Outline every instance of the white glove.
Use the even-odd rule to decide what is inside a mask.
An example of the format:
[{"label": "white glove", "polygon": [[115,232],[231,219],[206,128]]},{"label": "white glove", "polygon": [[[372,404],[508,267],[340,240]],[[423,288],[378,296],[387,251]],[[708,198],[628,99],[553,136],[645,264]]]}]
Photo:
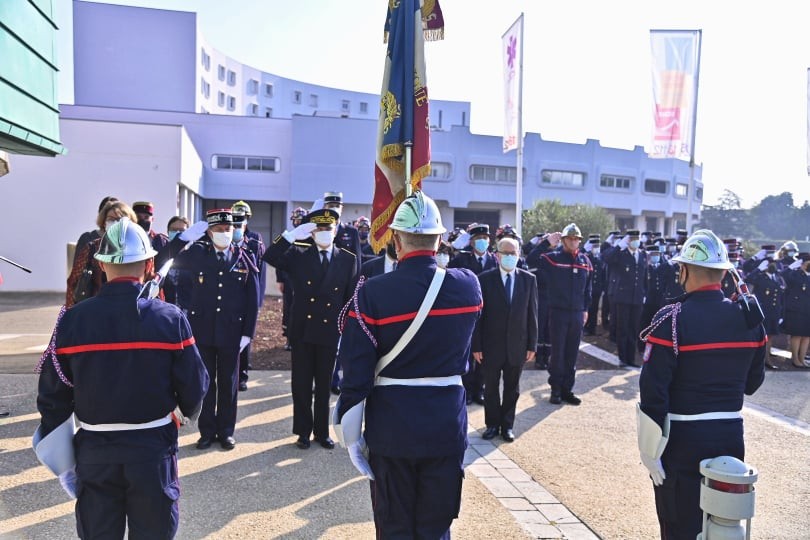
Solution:
[{"label": "white glove", "polygon": [[452,244],[453,247],[458,250],[462,249],[469,244],[470,235],[467,231],[463,231],[458,237]]},{"label": "white glove", "polygon": [[304,223],[294,228],[292,231],[286,231],[281,234],[290,244],[297,240],[303,240],[309,237],[311,233],[317,226],[313,223]]},{"label": "white glove", "polygon": [[239,349],[240,354],[251,341],[251,338],[247,336],[241,336],[239,348]]},{"label": "white glove", "polygon": [[540,235],[536,235],[529,240],[530,244],[535,246],[539,244],[542,240],[542,236]]},{"label": "white glove", "polygon": [[640,241],[642,244],[646,244],[649,240],[648,236],[646,235],[641,235],[640,237]]},{"label": "white glove", "polygon": [[655,486],[659,486],[662,485],[666,475],[660,458],[656,459],[642,453],[640,454],[643,465],[648,469],[651,478]]},{"label": "white glove", "polygon": [[618,242],[618,247],[621,249],[627,249],[629,245],[629,235],[624,235]]},{"label": "white glove", "polygon": [[193,242],[197,240],[203,236],[206,232],[208,228],[208,223],[204,220],[195,223],[190,227],[179,235],[180,239],[187,242]]},{"label": "white glove", "polygon": [[766,260],[763,260],[757,267],[759,271],[765,271],[767,268],[769,264],[770,263]]},{"label": "white glove", "polygon": [[764,259],[766,256],[766,250],[762,249],[761,248],[754,256],[754,258],[758,260]]},{"label": "white glove", "polygon": [[349,446],[348,449],[349,456],[356,469],[362,474],[371,480],[374,480],[375,478],[367,458],[368,450],[363,438],[361,437],[357,442]]},{"label": "white glove", "polygon": [[613,234],[609,234],[606,239],[606,242],[612,246],[614,242],[614,236]]},{"label": "white glove", "polygon": [[800,259],[797,260],[790,264],[788,268],[793,270],[797,269],[801,266],[804,261]]},{"label": "white glove", "polygon": [[62,487],[69,496],[73,499],[77,499],[76,491],[78,479],[75,470],[75,468],[71,468],[58,476],[58,478]]},{"label": "white glove", "polygon": [[310,207],[309,213],[314,212],[312,211],[320,210],[324,208],[324,202],[323,198],[320,198],[315,200],[311,208]]}]

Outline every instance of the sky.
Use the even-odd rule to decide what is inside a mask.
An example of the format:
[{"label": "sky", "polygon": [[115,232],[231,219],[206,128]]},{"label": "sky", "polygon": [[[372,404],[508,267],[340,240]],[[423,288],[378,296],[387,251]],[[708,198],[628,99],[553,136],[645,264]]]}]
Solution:
[{"label": "sky", "polygon": [[[527,0],[440,0],[445,22],[445,40],[426,43],[427,83],[430,98],[471,102],[470,128],[474,134],[503,135],[503,98],[501,36],[523,12],[524,20],[523,132],[540,133],[544,140],[579,143],[593,138],[606,147],[630,149],[647,145],[652,129],[652,83],[649,29],[701,29],[703,33],[695,149],[696,162],[703,165],[704,204],[714,204],[726,188],[741,197],[743,207],[751,207],[767,196],[790,191],[797,206],[810,198],[810,179],[808,175],[808,68],[810,64],[810,39],[802,2],[779,0],[765,4],[748,0],[682,0],[678,2],[655,0],[579,0],[557,1]],[[382,39],[387,0],[109,0],[99,2],[196,12],[200,31],[212,46],[240,62],[283,77],[347,90],[380,93],[385,49]],[[54,0],[59,27],[60,103],[72,103],[71,0]]]}]

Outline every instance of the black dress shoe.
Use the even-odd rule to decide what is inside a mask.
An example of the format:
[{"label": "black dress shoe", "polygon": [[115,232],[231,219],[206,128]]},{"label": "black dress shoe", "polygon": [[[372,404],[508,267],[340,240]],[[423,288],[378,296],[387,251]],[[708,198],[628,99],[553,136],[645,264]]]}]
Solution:
[{"label": "black dress shoe", "polygon": [[479,393],[474,396],[473,401],[478,404],[480,405],[484,405],[485,403],[484,395],[483,393]]},{"label": "black dress shoe", "polygon": [[549,402],[556,405],[561,404],[562,400],[561,401],[561,396],[556,394],[552,394],[549,399]]},{"label": "black dress shoe", "polygon": [[330,389],[331,393],[335,395],[340,395],[341,392],[338,386],[332,386]]},{"label": "black dress shoe", "polygon": [[499,428],[497,427],[487,427],[482,435],[482,439],[486,440],[490,440],[496,437],[499,433]]},{"label": "black dress shoe", "polygon": [[778,370],[780,369],[779,366],[766,362],[765,365],[766,368],[770,370]]},{"label": "black dress shoe", "polygon": [[575,396],[572,392],[562,394],[561,399],[567,403],[573,405],[577,406],[581,404],[581,399]]},{"label": "black dress shoe", "polygon": [[238,386],[238,390],[241,391],[246,391],[247,389],[247,383],[245,382],[240,382]]},{"label": "black dress shoe", "polygon": [[204,437],[200,437],[197,442],[196,444],[196,448],[202,450],[210,448],[215,438]]},{"label": "black dress shoe", "polygon": [[548,365],[547,361],[543,360],[539,360],[541,361],[535,361],[535,368],[541,370],[546,370],[548,369]]},{"label": "black dress shoe", "polygon": [[511,429],[502,429],[501,431],[501,435],[502,439],[506,442],[513,442],[515,439],[515,435],[513,430]]},{"label": "black dress shoe", "polygon": [[309,449],[311,444],[309,438],[306,438],[302,436],[299,436],[299,437],[295,444],[300,449]]},{"label": "black dress shoe", "polygon": [[291,351],[292,349],[291,344],[290,346],[289,342],[285,344],[283,348],[284,348],[285,351]]},{"label": "black dress shoe", "polygon": [[323,438],[317,438],[317,436],[314,440],[319,443],[322,447],[326,449],[330,449],[330,450],[335,448],[335,444],[333,440],[329,437]]},{"label": "black dress shoe", "polygon": [[223,450],[233,450],[235,447],[236,442],[234,438],[229,436],[230,437],[220,438],[220,444]]}]

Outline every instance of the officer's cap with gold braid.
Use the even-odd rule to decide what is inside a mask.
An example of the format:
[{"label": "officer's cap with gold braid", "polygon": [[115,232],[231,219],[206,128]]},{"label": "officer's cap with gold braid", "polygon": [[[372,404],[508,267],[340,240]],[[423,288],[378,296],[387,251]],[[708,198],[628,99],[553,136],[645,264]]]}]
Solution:
[{"label": "officer's cap with gold braid", "polygon": [[233,214],[231,208],[223,208],[219,209],[215,209],[209,210],[206,214],[206,220],[209,227],[221,224],[233,224]]},{"label": "officer's cap with gold braid", "polygon": [[310,212],[304,219],[304,223],[313,223],[318,226],[333,226],[338,222],[340,215],[335,211],[331,209],[321,209]]}]

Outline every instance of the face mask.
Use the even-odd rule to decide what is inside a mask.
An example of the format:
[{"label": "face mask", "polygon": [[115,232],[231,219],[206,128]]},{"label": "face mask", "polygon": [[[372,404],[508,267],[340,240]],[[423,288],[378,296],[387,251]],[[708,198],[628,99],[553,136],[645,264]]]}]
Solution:
[{"label": "face mask", "polygon": [[651,264],[656,265],[660,262],[660,256],[654,256],[650,258],[650,260]]},{"label": "face mask", "polygon": [[794,257],[796,254],[796,252],[791,250],[789,251],[787,251],[787,256],[790,257]]},{"label": "face mask", "polygon": [[444,253],[437,253],[436,258],[437,263],[439,267],[444,268],[446,268],[450,258],[448,254]]},{"label": "face mask", "polygon": [[333,236],[332,231],[326,230],[322,230],[314,232],[314,239],[316,244],[320,247],[326,247],[330,246],[333,242]]},{"label": "face mask", "polygon": [[212,239],[215,246],[221,249],[227,248],[231,244],[233,237],[233,231],[229,231],[225,232],[212,232]]},{"label": "face mask", "polygon": [[477,252],[482,253],[486,251],[489,246],[489,243],[487,239],[476,239],[474,242],[474,247]]},{"label": "face mask", "polygon": [[362,240],[367,240],[369,233],[364,231],[360,231],[362,232],[359,232],[359,238]]},{"label": "face mask", "polygon": [[169,231],[168,233],[168,237],[169,241],[171,241],[179,235],[182,231]]},{"label": "face mask", "polygon": [[510,272],[515,269],[518,259],[517,255],[509,255],[502,254],[500,257],[500,265],[504,271]]},{"label": "face mask", "polygon": [[149,231],[151,227],[151,221],[141,220],[139,220],[138,223],[146,232],[150,232]]},{"label": "face mask", "polygon": [[593,248],[591,252],[593,256],[599,256],[600,252],[600,248]]},{"label": "face mask", "polygon": [[241,241],[244,235],[244,230],[240,228],[239,229],[235,228],[233,231],[233,241],[237,242]]},{"label": "face mask", "polygon": [[638,248],[640,245],[640,240],[631,240],[629,243],[629,247],[631,247],[633,249],[638,249]]},{"label": "face mask", "polygon": [[120,220],[109,220],[105,222],[105,230],[110,230],[111,226],[118,222]]}]

